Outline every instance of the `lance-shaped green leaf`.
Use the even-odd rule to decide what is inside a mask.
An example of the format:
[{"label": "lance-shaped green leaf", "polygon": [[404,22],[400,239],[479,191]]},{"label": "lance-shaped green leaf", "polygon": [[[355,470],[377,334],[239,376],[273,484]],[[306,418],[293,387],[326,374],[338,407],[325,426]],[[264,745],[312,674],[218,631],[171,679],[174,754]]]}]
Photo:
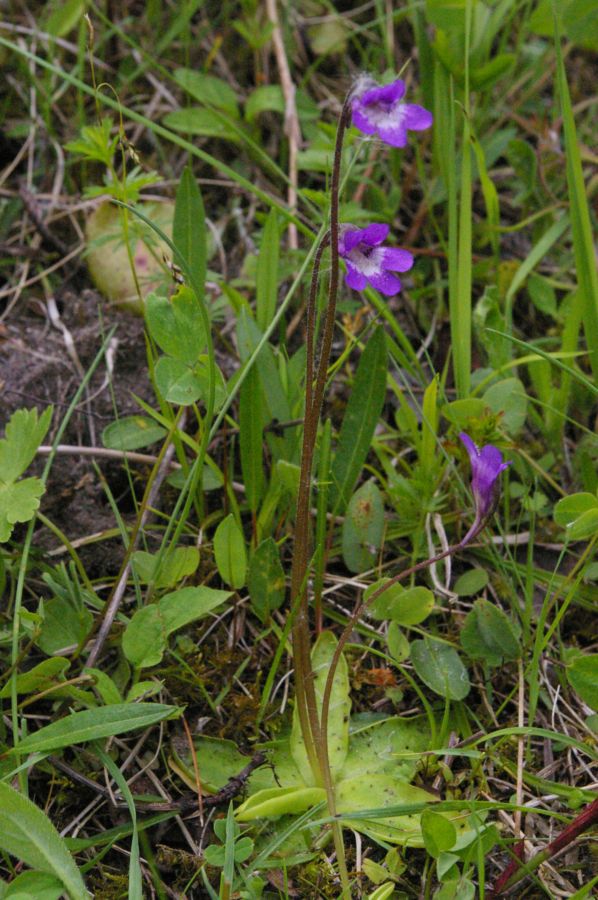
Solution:
[{"label": "lance-shaped green leaf", "polygon": [[252,607],[263,622],[267,621],[273,611],[281,606],[284,600],[285,588],[285,574],[280,559],[279,550],[273,538],[267,538],[257,548],[252,555],[249,567],[248,580],[248,586]]},{"label": "lance-shaped green leaf", "polygon": [[30,800],[5,783],[0,783],[0,849],[39,871],[53,875],[60,880],[65,891],[72,900],[86,900],[89,896],[80,873],[65,845],[64,841],[46,815]]},{"label": "lance-shaped green leaf", "polygon": [[332,482],[330,491],[332,508],[343,510],[349,502],[354,485],[362,469],[371,446],[371,442],[384,404],[387,369],[387,356],[386,341],[383,329],[378,327],[367,344],[359,363],[340,431],[338,445],[331,469]]},{"label": "lance-shaped green leaf", "polygon": [[256,314],[257,324],[262,332],[266,330],[275,315],[278,291],[279,244],[280,238],[276,210],[272,209],[267,217],[263,232],[257,265],[256,280]]},{"label": "lance-shaped green leaf", "polygon": [[192,174],[190,167],[185,167],[177,190],[173,224],[173,242],[176,248],[185,260],[193,276],[195,285],[203,291],[206,275],[207,258],[205,213],[202,198],[196,181]]},{"label": "lance-shaped green leaf", "polygon": [[255,513],[263,492],[264,481],[263,460],[263,443],[264,401],[258,372],[255,364],[249,370],[240,388],[239,401],[239,441],[241,465],[247,500],[250,510]]},{"label": "lance-shaped green leaf", "polygon": [[224,581],[234,589],[240,589],[245,583],[247,564],[247,556],[243,534],[232,514],[229,514],[219,525],[214,535],[214,553],[218,570]]},{"label": "lance-shaped green leaf", "polygon": [[124,703],[72,713],[28,735],[8,752],[22,754],[51,752],[64,747],[125,733],[137,729],[147,727],[179,713],[178,707],[154,703]]}]

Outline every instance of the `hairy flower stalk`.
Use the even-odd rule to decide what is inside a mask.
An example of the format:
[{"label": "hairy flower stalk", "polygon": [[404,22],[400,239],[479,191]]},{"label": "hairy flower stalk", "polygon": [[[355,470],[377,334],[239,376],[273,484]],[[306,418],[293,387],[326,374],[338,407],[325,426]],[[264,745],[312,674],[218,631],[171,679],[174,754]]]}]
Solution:
[{"label": "hairy flower stalk", "polygon": [[[339,278],[339,193],[343,138],[349,122],[350,101],[347,97],[341,111],[337,131],[331,183],[330,228],[317,250],[308,302],[307,318],[308,324],[306,374],[306,402],[295,532],[295,541],[291,574],[291,601],[293,609],[297,603],[297,612],[292,632],[297,709],[307,754],[316,783],[325,787],[330,816],[336,815],[334,791],[327,752],[327,733],[321,730],[315,694],[310,652],[309,606],[307,583],[309,572],[309,513],[314,450],[332,345]],[[320,263],[323,250],[329,240],[331,251],[331,267],[328,291],[328,299],[319,359],[314,387],[315,329],[315,310]],[[341,826],[335,822],[332,829],[344,896],[351,895],[345,859]]]},{"label": "hairy flower stalk", "polygon": [[[403,103],[404,85],[400,80],[381,88],[373,80],[361,79],[347,97],[342,107],[337,130],[330,191],[330,228],[321,240],[316,252],[307,307],[306,401],[291,580],[291,608],[295,618],[292,631],[297,710],[307,755],[315,782],[325,787],[329,814],[336,816],[334,788],[328,757],[327,736],[328,709],[332,679],[327,684],[328,698],[320,719],[317,708],[310,652],[308,582],[310,562],[309,543],[310,500],[314,450],[326,383],[333,338],[339,278],[339,258],[343,258],[347,268],[346,283],[359,291],[369,284],[387,296],[394,296],[402,286],[395,273],[408,271],[413,264],[413,257],[405,250],[380,246],[390,231],[386,224],[373,224],[364,229],[339,224],[339,197],[343,139],[350,121],[367,134],[375,134],[393,146],[405,146],[407,129],[420,130],[431,125],[431,115],[421,108]],[[315,363],[315,327],[317,292],[323,251],[329,244],[331,257],[328,296],[317,369]],[[344,897],[350,896],[341,825],[335,821],[332,827]],[[335,668],[341,653],[335,657]]]}]

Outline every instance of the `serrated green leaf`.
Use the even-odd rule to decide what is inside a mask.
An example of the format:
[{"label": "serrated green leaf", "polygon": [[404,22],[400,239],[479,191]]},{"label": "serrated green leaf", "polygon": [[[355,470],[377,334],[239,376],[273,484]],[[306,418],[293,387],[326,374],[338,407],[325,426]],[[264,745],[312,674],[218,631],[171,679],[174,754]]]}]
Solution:
[{"label": "serrated green leaf", "polygon": [[46,489],[44,483],[36,477],[31,477],[14,483],[5,483],[0,480],[0,543],[8,540],[16,523],[30,521],[33,517],[40,504],[40,499]]},{"label": "serrated green leaf", "polygon": [[42,810],[7,784],[0,782],[0,849],[35,869],[55,876],[61,883],[64,890],[72,900],[88,900],[89,896],[80,873],[58,832]]},{"label": "serrated green leaf", "polygon": [[[6,426],[5,437],[0,440],[0,477],[2,482],[7,483],[15,481],[27,468],[34,459],[38,447],[43,440],[48,430],[52,415],[52,407],[48,407],[39,418],[37,409],[20,409],[13,413]],[[17,521],[27,521],[19,519]]]},{"label": "serrated green leaf", "polygon": [[99,125],[85,126],[81,129],[81,134],[79,138],[65,145],[65,149],[70,152],[79,154],[88,159],[100,162],[107,166],[111,165],[118,140],[118,135],[111,137],[114,122],[108,117],[103,119]]}]

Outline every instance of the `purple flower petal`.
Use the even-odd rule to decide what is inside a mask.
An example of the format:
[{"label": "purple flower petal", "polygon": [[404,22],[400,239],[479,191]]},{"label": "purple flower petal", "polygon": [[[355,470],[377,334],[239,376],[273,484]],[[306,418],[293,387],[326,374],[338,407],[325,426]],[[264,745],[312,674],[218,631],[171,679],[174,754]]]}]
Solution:
[{"label": "purple flower petal", "polygon": [[423,107],[415,104],[404,104],[402,107],[403,121],[407,129],[412,130],[424,130],[430,127],[433,123],[433,114]]},{"label": "purple flower petal", "polygon": [[376,133],[376,125],[371,121],[357,103],[352,108],[352,124],[366,135],[372,135]]},{"label": "purple flower petal", "polygon": [[376,104],[391,104],[399,100],[404,96],[405,90],[405,83],[400,78],[390,84],[382,86],[378,86],[365,91],[362,96],[358,98],[363,105],[368,106]]},{"label": "purple flower petal", "polygon": [[463,432],[458,435],[464,445],[469,455],[472,466],[477,462],[478,453],[478,449],[474,442],[468,434]]},{"label": "purple flower petal", "polygon": [[384,271],[380,274],[374,274],[369,277],[369,281],[372,286],[381,293],[387,296],[395,296],[401,289],[401,283],[398,277],[387,271]]},{"label": "purple flower petal", "polygon": [[341,224],[338,245],[339,254],[344,260],[347,267],[346,283],[351,289],[362,290],[369,284],[387,296],[393,296],[401,290],[401,282],[393,271],[407,271],[413,266],[413,256],[407,251],[396,248],[391,248],[381,245],[389,231],[389,226],[384,223],[373,223],[362,229],[356,228],[348,224]]},{"label": "purple flower petal", "polygon": [[368,135],[377,135],[383,141],[394,147],[404,147],[407,142],[407,130],[421,131],[429,127],[433,120],[432,114],[422,107],[414,104],[406,104],[402,102],[405,91],[405,84],[400,78],[388,85],[379,86],[370,78],[365,76],[357,83],[351,103],[353,125]]},{"label": "purple flower petal", "polygon": [[388,236],[390,229],[389,225],[381,223],[372,223],[361,231],[361,242],[369,246],[376,246],[382,243]]},{"label": "purple flower petal", "polygon": [[468,435],[463,432],[459,436],[469,454],[472,472],[472,489],[476,505],[476,514],[478,519],[482,520],[488,516],[494,505],[497,493],[497,480],[501,472],[510,465],[510,461],[504,462],[501,451],[493,445],[487,445],[479,449]]},{"label": "purple flower petal", "polygon": [[405,272],[410,270],[414,263],[413,255],[408,251],[398,248],[384,248],[384,253],[382,262],[385,269],[393,271]]},{"label": "purple flower petal", "polygon": [[347,273],[345,279],[346,284],[352,289],[361,291],[367,287],[367,279],[360,271],[349,262],[347,262]]},{"label": "purple flower petal", "polygon": [[339,242],[339,254],[344,257],[348,254],[361,243],[362,239],[363,230],[355,228],[351,229],[350,227],[343,228],[341,225],[342,231]]},{"label": "purple flower petal", "polygon": [[402,148],[406,146],[407,142],[407,129],[403,120],[399,118],[399,121],[389,124],[383,124],[378,127],[378,135],[380,139],[391,146],[398,148]]}]

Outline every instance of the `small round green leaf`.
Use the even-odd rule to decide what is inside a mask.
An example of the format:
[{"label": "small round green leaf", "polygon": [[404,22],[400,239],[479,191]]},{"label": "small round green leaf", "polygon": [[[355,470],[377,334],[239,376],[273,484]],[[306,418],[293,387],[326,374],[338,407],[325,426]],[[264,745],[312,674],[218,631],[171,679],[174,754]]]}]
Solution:
[{"label": "small round green leaf", "polygon": [[422,811],[421,821],[422,833],[425,847],[429,854],[434,857],[438,857],[441,853],[452,849],[455,844],[457,836],[457,832],[453,823],[444,816],[429,809]]},{"label": "small round green leaf", "polygon": [[474,568],[460,575],[455,584],[453,590],[459,596],[472,596],[480,592],[488,583],[488,575],[485,569],[478,568]]},{"label": "small round green leaf", "polygon": [[499,666],[503,660],[513,660],[519,658],[521,650],[518,638],[518,631],[508,616],[500,609],[489,601],[480,599],[474,605],[467,617],[461,632],[461,643],[466,653],[473,659],[480,659],[490,666]]},{"label": "small round green leaf", "polygon": [[411,660],[418,676],[429,688],[439,695],[448,699],[461,700],[465,698],[470,690],[470,683],[467,671],[456,650],[451,646],[445,643],[426,636],[423,640],[416,640],[411,643]]},{"label": "small round green leaf", "polygon": [[387,644],[389,653],[396,662],[400,663],[405,661],[409,657],[410,649],[409,641],[396,621],[391,621],[388,627],[387,640]]},{"label": "small round green leaf", "polygon": [[587,492],[579,492],[563,498],[556,503],[554,510],[554,519],[557,524],[563,527],[568,528],[572,526],[581,516],[587,512],[598,509],[598,498],[594,494]]},{"label": "small round green leaf", "polygon": [[598,711],[598,654],[590,654],[577,657],[572,664],[566,671],[569,682],[581,699],[593,709]]},{"label": "small round green leaf", "polygon": [[[430,615],[435,602],[433,593],[427,588],[421,587],[405,588],[399,584],[394,584],[382,593],[374,602],[371,608],[371,613],[375,618],[392,620],[402,626],[409,626],[421,623]],[[366,593],[365,598],[381,587],[389,579],[382,579],[370,587]]]},{"label": "small round green leaf", "polygon": [[164,438],[167,433],[166,429],[147,416],[136,415],[120,419],[107,426],[102,433],[102,442],[105,448],[123,451],[134,451],[148,446]]}]

